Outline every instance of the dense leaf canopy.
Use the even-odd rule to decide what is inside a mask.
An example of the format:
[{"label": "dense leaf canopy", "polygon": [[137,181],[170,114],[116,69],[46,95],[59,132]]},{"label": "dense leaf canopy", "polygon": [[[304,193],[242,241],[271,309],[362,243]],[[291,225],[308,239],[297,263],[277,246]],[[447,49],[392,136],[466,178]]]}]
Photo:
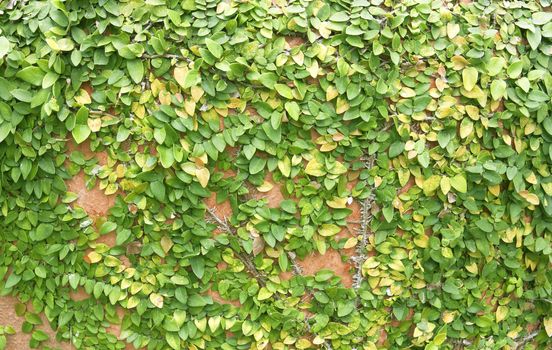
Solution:
[{"label": "dense leaf canopy", "polygon": [[[392,0],[226,0],[65,0],[0,0],[0,294],[19,296],[18,314],[25,315],[24,331],[32,332],[43,312],[61,340],[71,341],[77,349],[180,349],[546,349],[552,342],[552,104],[552,14],[549,0],[500,1]],[[105,196],[105,213],[91,213],[81,199],[88,191],[70,186],[81,175],[82,185]],[[31,346],[41,346],[48,335],[34,330]],[[333,262],[313,270],[313,260]],[[120,335],[109,331],[120,322]]]}]

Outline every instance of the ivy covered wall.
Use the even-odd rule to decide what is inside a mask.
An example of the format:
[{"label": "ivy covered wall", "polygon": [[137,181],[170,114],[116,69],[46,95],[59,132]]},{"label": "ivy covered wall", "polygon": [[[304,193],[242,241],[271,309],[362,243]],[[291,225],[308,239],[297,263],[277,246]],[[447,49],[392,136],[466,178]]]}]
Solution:
[{"label": "ivy covered wall", "polygon": [[[35,328],[44,314],[60,341],[70,341],[76,349],[369,349],[549,349],[552,343],[552,116],[552,14],[549,1],[343,0],[226,0],[98,0],[0,0],[0,294],[18,296],[17,313],[25,318],[21,331],[33,333],[29,347],[44,347],[48,334]],[[0,324],[0,349],[14,335]]]}]

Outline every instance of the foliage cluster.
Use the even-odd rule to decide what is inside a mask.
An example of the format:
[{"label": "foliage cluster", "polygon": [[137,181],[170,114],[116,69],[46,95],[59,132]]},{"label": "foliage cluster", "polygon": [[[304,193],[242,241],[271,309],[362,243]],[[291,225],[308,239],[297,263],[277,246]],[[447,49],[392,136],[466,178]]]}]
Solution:
[{"label": "foliage cluster", "polygon": [[[3,0],[0,5],[0,294],[16,294],[24,304],[18,306],[30,333],[43,311],[60,338],[71,341],[78,349],[123,349],[128,342],[138,349],[406,349],[545,349],[552,337],[552,110],[552,18],[549,1],[341,0],[253,0],[249,1],[177,0]],[[79,194],[67,191],[67,182],[84,170],[87,186],[118,196],[107,217],[93,217],[76,203]],[[327,268],[310,275],[302,272],[301,260],[337,250],[351,266],[352,285]],[[105,165],[67,147],[74,142],[108,155]],[[204,203],[214,194],[218,203],[230,203],[233,214],[227,218]],[[262,196],[280,188],[286,198],[274,206]],[[106,331],[110,324],[122,322],[120,337]],[[112,246],[98,240],[114,231],[117,239]],[[89,297],[76,301],[71,294],[80,289]],[[47,339],[35,331],[33,347]],[[361,208],[359,216],[352,215],[355,204]]]}]

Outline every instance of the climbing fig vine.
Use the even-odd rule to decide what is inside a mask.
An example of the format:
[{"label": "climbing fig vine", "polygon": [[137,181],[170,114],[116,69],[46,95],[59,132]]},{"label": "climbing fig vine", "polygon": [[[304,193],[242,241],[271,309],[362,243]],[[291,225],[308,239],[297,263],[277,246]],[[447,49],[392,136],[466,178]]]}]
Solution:
[{"label": "climbing fig vine", "polygon": [[[32,333],[31,347],[45,348],[48,333],[35,329],[44,314],[58,341],[70,342],[76,349],[328,349],[549,349],[552,341],[552,14],[549,0],[498,1],[402,0],[35,0],[1,0],[0,5],[0,294],[18,297],[17,313],[26,319],[20,331]],[[89,193],[103,200],[101,209],[90,210]],[[14,330],[0,327],[0,349]]]}]

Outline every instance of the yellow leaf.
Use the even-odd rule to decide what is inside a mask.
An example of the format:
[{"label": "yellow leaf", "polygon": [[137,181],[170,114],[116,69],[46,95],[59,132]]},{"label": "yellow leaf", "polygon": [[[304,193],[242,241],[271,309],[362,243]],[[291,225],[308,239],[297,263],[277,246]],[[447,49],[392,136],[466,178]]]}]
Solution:
[{"label": "yellow leaf", "polygon": [[468,115],[471,119],[475,120],[479,120],[479,108],[475,107],[477,106],[467,105],[465,108]]},{"label": "yellow leaf", "polygon": [[552,318],[545,318],[543,323],[544,323],[545,330],[548,336],[551,337],[552,337]]},{"label": "yellow leaf", "polygon": [[96,132],[100,130],[101,128],[102,122],[100,118],[93,118],[95,119],[89,118],[87,121],[88,126],[89,128],[92,132]]},{"label": "yellow leaf", "polygon": [[452,39],[457,36],[460,30],[460,28],[459,24],[450,22],[448,23],[447,24],[447,36],[451,39]]},{"label": "yellow leaf", "polygon": [[471,263],[473,264],[467,265],[465,266],[466,270],[473,274],[478,274],[478,267],[476,263]]},{"label": "yellow leaf", "polygon": [[336,88],[333,85],[329,85],[326,91],[326,101],[329,101],[333,99],[339,95],[339,94]]},{"label": "yellow leaf", "polygon": [[84,105],[89,104],[92,102],[90,96],[86,90],[82,89],[79,92],[79,94],[75,96],[75,101],[80,105]]},{"label": "yellow leaf", "polygon": [[352,248],[356,246],[358,242],[358,239],[355,237],[350,237],[346,242],[343,247],[344,249],[348,249]]},{"label": "yellow leaf", "polygon": [[262,193],[264,193],[268,192],[274,188],[273,184],[265,180],[261,186],[257,187],[257,190]]},{"label": "yellow leaf", "polygon": [[496,313],[496,321],[497,323],[503,321],[506,317],[508,313],[508,307],[506,306],[501,305],[499,306],[498,306],[495,315]]},{"label": "yellow leaf", "polygon": [[193,101],[197,103],[203,95],[204,94],[204,90],[199,86],[192,86],[191,89],[191,93]]},{"label": "yellow leaf", "polygon": [[336,112],[337,114],[341,114],[347,111],[350,107],[350,106],[346,100],[338,97],[337,99],[336,108]]},{"label": "yellow leaf", "polygon": [[308,68],[307,69],[309,73],[312,78],[316,78],[318,76],[319,68],[318,61],[316,60],[314,60],[311,66]]},{"label": "yellow leaf", "polygon": [[185,86],[185,79],[188,72],[188,68],[186,67],[178,67],[174,68],[174,75],[175,79],[180,86]]},{"label": "yellow leaf", "polygon": [[520,192],[519,191],[519,195],[524,198],[527,202],[533,205],[539,205],[540,203],[538,196],[525,190]]},{"label": "yellow leaf", "polygon": [[337,209],[342,208],[346,208],[347,200],[347,198],[334,197],[332,200],[327,200],[326,202],[329,207]]},{"label": "yellow leaf", "polygon": [[323,164],[319,163],[317,159],[313,158],[314,159],[310,160],[305,169],[306,174],[319,177],[320,176],[324,176],[326,173],[323,168]]},{"label": "yellow leaf", "polygon": [[404,86],[401,88],[400,95],[400,96],[404,98],[408,98],[415,97],[416,96],[416,92],[412,89],[408,87]]},{"label": "yellow leaf", "polygon": [[427,248],[428,246],[429,241],[429,237],[424,234],[421,234],[414,238],[414,244],[419,247],[423,248]]},{"label": "yellow leaf", "polygon": [[160,244],[163,250],[166,254],[169,252],[173,245],[172,239],[165,235],[161,238],[160,243]]},{"label": "yellow leaf", "polygon": [[326,237],[333,236],[342,230],[341,229],[339,226],[338,226],[334,224],[323,224],[320,229],[319,232],[320,235]]},{"label": "yellow leaf", "polygon": [[186,113],[190,116],[193,116],[195,112],[196,106],[196,102],[192,101],[194,100],[187,99],[184,103],[184,109]]},{"label": "yellow leaf", "polygon": [[472,134],[474,127],[473,123],[469,120],[468,119],[464,119],[461,124],[460,127],[460,136],[461,138],[465,138]]},{"label": "yellow leaf", "polygon": [[293,61],[294,61],[297,65],[302,66],[304,62],[304,53],[301,51],[298,52],[298,53],[292,56]]},{"label": "yellow leaf", "polygon": [[102,256],[98,253],[94,251],[93,251],[88,254],[88,258],[90,262],[91,263],[95,263],[99,262],[102,258]]},{"label": "yellow leaf", "polygon": [[454,70],[460,70],[462,69],[470,63],[463,57],[461,56],[453,56],[451,60],[452,61]]},{"label": "yellow leaf", "polygon": [[156,293],[152,293],[149,298],[153,305],[157,307],[158,308],[163,308],[164,301],[163,296],[160,295]]},{"label": "yellow leaf", "polygon": [[128,298],[126,307],[127,309],[131,309],[135,307],[139,304],[140,299],[134,296],[130,296],[132,297]]},{"label": "yellow leaf", "polygon": [[450,180],[447,176],[443,176],[440,181],[440,183],[441,191],[446,195],[450,191],[451,187]]},{"label": "yellow leaf", "polygon": [[444,311],[442,315],[443,322],[447,324],[452,322],[453,321],[455,316],[455,312],[446,310],[448,311]]},{"label": "yellow leaf", "polygon": [[208,169],[204,168],[201,168],[196,170],[195,174],[201,186],[205,188],[207,185],[210,178],[210,173]]},{"label": "yellow leaf", "polygon": [[431,195],[440,185],[440,176],[436,175],[432,175],[431,177],[425,180],[422,186],[425,195]]},{"label": "yellow leaf", "polygon": [[279,169],[283,176],[288,177],[291,175],[291,162],[289,158],[290,157],[285,156],[283,160],[279,160],[278,163],[278,169]]}]

